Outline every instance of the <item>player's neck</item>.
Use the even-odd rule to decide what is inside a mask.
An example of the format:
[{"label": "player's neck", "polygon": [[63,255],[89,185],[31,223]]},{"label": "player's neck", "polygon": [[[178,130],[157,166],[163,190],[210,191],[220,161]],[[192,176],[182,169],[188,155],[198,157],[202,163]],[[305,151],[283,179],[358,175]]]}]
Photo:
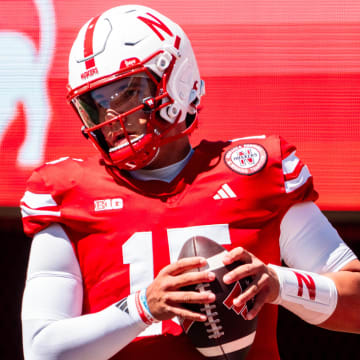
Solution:
[{"label": "player's neck", "polygon": [[144,181],[155,180],[161,181],[169,183],[173,181],[177,176],[184,168],[189,161],[193,154],[194,150],[191,148],[187,155],[181,160],[177,162],[167,166],[161,168],[153,169],[147,169],[143,168],[138,170],[130,171],[130,175],[134,178],[138,180]]},{"label": "player's neck", "polygon": [[184,136],[170,143],[163,145],[159,150],[159,152],[155,159],[147,166],[143,169],[150,169],[148,170],[162,168],[173,164],[178,162],[185,158],[189,153],[191,146],[188,137]]}]

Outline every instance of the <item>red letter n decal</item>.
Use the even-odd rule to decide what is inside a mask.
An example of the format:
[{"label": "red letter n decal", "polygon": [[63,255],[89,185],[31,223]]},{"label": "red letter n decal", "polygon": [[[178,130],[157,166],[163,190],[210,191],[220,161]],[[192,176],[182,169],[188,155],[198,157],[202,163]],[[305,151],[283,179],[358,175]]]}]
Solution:
[{"label": "red letter n decal", "polygon": [[301,297],[303,296],[303,284],[304,282],[307,288],[308,288],[309,296],[311,300],[315,300],[316,294],[316,288],[315,283],[313,279],[310,275],[306,274],[304,275],[294,271],[295,276],[296,275],[298,282],[298,296]]},{"label": "red letter n decal", "polygon": [[188,332],[190,328],[194,323],[194,321],[189,319],[181,319],[180,321],[183,328],[186,334],[187,332],[188,334]]},{"label": "red letter n decal", "polygon": [[160,20],[153,15],[149,13],[146,14],[150,16],[155,20],[155,21],[151,19],[140,16],[137,18],[142,21],[151,28],[162,41],[165,39],[162,34],[157,30],[160,29],[172,37],[173,35],[169,28]]},{"label": "red letter n decal", "polygon": [[224,299],[223,303],[229,310],[232,309],[237,315],[241,314],[244,319],[245,319],[248,312],[247,306],[246,304],[242,307],[235,306],[232,301],[242,293],[242,289],[240,283],[237,281],[234,286],[232,290],[225,300]]}]

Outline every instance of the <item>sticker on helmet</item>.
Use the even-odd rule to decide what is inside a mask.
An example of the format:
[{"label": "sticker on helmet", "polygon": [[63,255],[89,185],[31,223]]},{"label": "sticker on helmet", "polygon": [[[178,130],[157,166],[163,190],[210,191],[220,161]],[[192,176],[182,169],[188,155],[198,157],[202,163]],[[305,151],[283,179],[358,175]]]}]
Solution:
[{"label": "sticker on helmet", "polygon": [[127,67],[135,65],[141,62],[140,61],[138,58],[134,57],[132,58],[122,60],[120,66],[120,70],[125,69]]},{"label": "sticker on helmet", "polygon": [[256,144],[243,144],[232,148],[225,153],[224,160],[227,166],[232,170],[240,174],[245,175],[251,175],[256,173],[263,169],[267,161],[267,153],[265,149],[260,145]]}]

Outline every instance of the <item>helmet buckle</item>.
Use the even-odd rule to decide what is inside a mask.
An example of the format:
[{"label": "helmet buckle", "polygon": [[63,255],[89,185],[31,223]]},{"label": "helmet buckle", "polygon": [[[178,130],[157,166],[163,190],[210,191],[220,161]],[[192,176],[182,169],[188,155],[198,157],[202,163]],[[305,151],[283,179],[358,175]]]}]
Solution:
[{"label": "helmet buckle", "polygon": [[180,107],[176,104],[174,103],[170,105],[167,110],[167,113],[170,119],[173,120],[177,117],[180,111]]},{"label": "helmet buckle", "polygon": [[159,56],[159,57],[156,63],[157,68],[162,72],[163,72],[167,69],[170,64],[172,59],[172,55],[169,52],[165,51]]}]

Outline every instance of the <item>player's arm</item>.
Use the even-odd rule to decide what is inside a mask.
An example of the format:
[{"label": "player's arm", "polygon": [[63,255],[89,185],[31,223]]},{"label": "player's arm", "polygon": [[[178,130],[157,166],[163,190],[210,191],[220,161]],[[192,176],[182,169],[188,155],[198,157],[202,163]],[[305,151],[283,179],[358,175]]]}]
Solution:
[{"label": "player's arm", "polygon": [[[360,306],[360,263],[349,247],[345,244],[336,231],[314,203],[308,202],[293,206],[287,213],[282,222],[280,244],[282,256],[290,268],[284,270],[292,272],[291,268],[304,270],[311,273],[318,273],[311,276],[315,283],[319,282],[319,287],[312,298],[310,298],[307,284],[311,287],[311,283],[306,283],[301,279],[296,279],[304,289],[303,296],[305,313],[301,317],[301,310],[299,306],[300,317],[309,322],[332,330],[354,332],[360,332],[360,314],[358,310]],[[285,303],[289,300],[286,294],[286,281],[291,283],[294,274],[288,273],[282,278],[283,299],[279,301]],[[324,289],[324,294],[320,293],[320,289]],[[322,297],[327,291],[328,297]],[[289,303],[286,307],[294,306]],[[313,314],[310,309],[314,310]]]},{"label": "player's arm", "polygon": [[359,262],[314,203],[309,202],[293,206],[284,217],[281,226],[281,236],[280,241],[281,255],[290,268],[272,266],[268,266],[252,254],[241,248],[233,249],[224,260],[226,264],[240,259],[246,263],[228,274],[224,281],[231,282],[249,275],[254,276],[254,281],[244,293],[234,300],[235,304],[240,305],[256,295],[254,307],[248,314],[248,318],[253,318],[260,310],[264,303],[269,302],[280,304],[296,314],[307,322],[338,331],[360,332],[359,296],[360,292],[360,271]]},{"label": "player's arm", "polygon": [[340,271],[333,273],[328,273],[324,275],[333,280],[336,286],[338,294],[338,303],[334,312],[327,320],[318,326],[333,330],[360,333],[360,260],[353,260],[342,268]]},{"label": "player's arm", "polygon": [[[131,341],[155,319],[148,319],[148,314],[139,293],[131,295],[97,313],[82,315],[82,302],[83,292],[80,268],[70,242],[60,225],[53,224],[34,237],[30,254],[26,286],[23,297],[22,314],[23,339],[25,359],[33,360],[74,359],[100,360],[109,358],[119,351]],[[167,283],[170,276],[177,279],[180,286],[194,282],[203,281],[209,274],[192,273],[182,276],[181,272],[203,264],[204,260],[199,258],[192,258],[165,268],[162,272],[163,281],[157,280],[157,286],[162,290],[161,295],[166,292],[162,283]],[[159,318],[170,318],[178,314],[186,318],[201,320],[201,315],[187,311],[182,311],[181,306],[172,306],[177,309],[173,311],[170,306],[166,306],[166,314],[164,309],[156,309]],[[187,294],[188,298],[184,298],[174,291],[180,302],[205,302],[202,294]],[[149,291],[150,297],[155,292]]]}]

